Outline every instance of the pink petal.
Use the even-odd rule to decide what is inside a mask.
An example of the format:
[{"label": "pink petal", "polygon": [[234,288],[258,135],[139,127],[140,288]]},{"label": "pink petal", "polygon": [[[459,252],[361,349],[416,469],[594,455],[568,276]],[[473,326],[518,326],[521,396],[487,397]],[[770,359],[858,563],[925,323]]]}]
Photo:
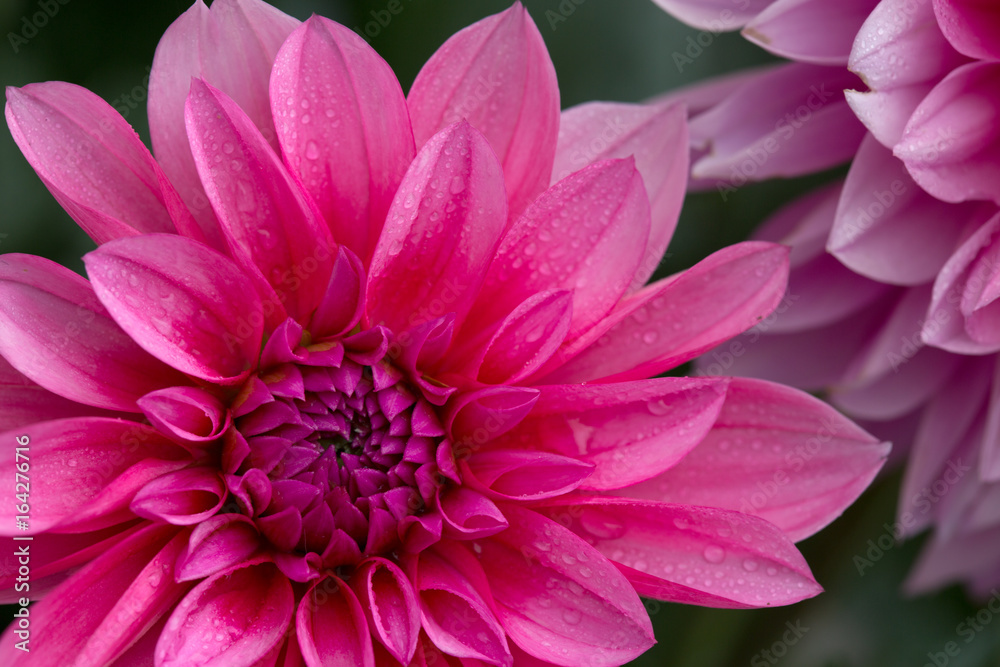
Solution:
[{"label": "pink petal", "polygon": [[933,83],[966,60],[948,44],[935,17],[934,9],[931,2],[911,2],[907,0],[881,0],[858,31],[849,60],[849,68],[859,75],[871,90],[885,91],[915,84]]},{"label": "pink petal", "polygon": [[846,100],[855,114],[879,143],[890,149],[898,143],[903,135],[906,125],[913,113],[932,88],[930,84],[906,86],[885,91],[861,92],[850,90],[845,91]]},{"label": "pink petal", "polygon": [[867,17],[880,0],[849,0],[833,3],[823,0],[777,0],[749,22],[741,32],[747,39],[772,53],[792,60],[823,65],[846,65],[856,35]]},{"label": "pink petal", "polygon": [[784,294],[788,271],[788,249],[777,245],[751,241],[724,248],[681,274],[659,281],[629,296],[600,324],[566,349],[562,356],[570,361],[547,375],[545,369],[536,376],[548,383],[570,383],[599,380],[606,382],[644,378],[664,371],[690,359],[754,325],[776,307]]},{"label": "pink petal", "polygon": [[[13,445],[3,451],[0,466],[13,481],[17,463],[29,457],[31,472],[30,533],[42,532],[54,526],[73,527],[78,532],[102,528],[134,518],[127,508],[132,496],[146,483],[159,475],[187,464],[185,452],[148,426],[130,421],[93,417],[84,417],[37,423],[2,435]],[[15,502],[3,504],[2,513],[4,521],[0,534],[17,534],[14,516],[27,513],[16,511]],[[15,441],[28,449],[22,450],[20,461],[16,457]]]},{"label": "pink petal", "polygon": [[573,107],[563,112],[560,119],[559,138],[553,171],[555,181],[561,180],[577,170],[601,160],[634,156],[636,167],[642,177],[649,199],[651,211],[651,228],[646,253],[633,279],[631,289],[636,289],[646,283],[659,264],[675,229],[687,182],[690,155],[685,106],[674,102],[649,105],[591,102]]},{"label": "pink petal", "polygon": [[360,321],[364,313],[366,276],[361,260],[344,246],[340,246],[334,259],[329,282],[325,295],[313,315],[308,328],[314,339],[343,335],[352,330]]},{"label": "pink petal", "polygon": [[941,588],[944,584],[967,578],[970,572],[982,571],[994,565],[1000,557],[1000,531],[993,529],[946,539],[933,539],[928,541],[904,584],[904,589],[910,596],[925,593]]},{"label": "pink petal", "polygon": [[755,80],[765,72],[775,69],[775,64],[765,65],[741,69],[727,74],[712,77],[708,79],[674,89],[667,93],[653,98],[653,102],[657,104],[681,104],[687,107],[690,119],[710,109],[723,101],[733,93],[747,83]]},{"label": "pink petal", "polygon": [[649,234],[649,206],[642,180],[631,159],[600,162],[571,175],[548,190],[526,210],[503,238],[470,318],[470,327],[488,329],[504,318],[526,299],[542,290],[573,289],[572,317],[569,336],[574,337],[588,329],[615,305],[631,284],[644,254]]},{"label": "pink petal", "polygon": [[903,290],[893,302],[884,304],[880,326],[874,331],[868,332],[866,344],[859,349],[837,384],[837,390],[861,389],[883,378],[900,372],[902,366],[914,361],[920,364],[931,360],[919,351],[924,347],[920,337],[920,327],[926,314],[930,296],[930,285]]},{"label": "pink petal", "polygon": [[[508,667],[512,664],[504,631],[494,614],[492,602],[484,598],[477,581],[471,581],[461,564],[445,559],[433,552],[423,552],[417,567],[416,586],[420,600],[422,628],[437,648],[450,655],[482,661],[488,664]],[[476,564],[477,574],[482,577],[482,571]]]},{"label": "pink petal", "polygon": [[275,291],[282,304],[295,319],[304,321],[321,301],[329,280],[331,261],[335,247],[328,228],[313,203],[286,169],[246,113],[223,93],[201,80],[193,79],[186,107],[185,116],[195,162],[233,256],[250,271],[257,270]]},{"label": "pink petal", "polygon": [[464,486],[443,486],[438,489],[437,503],[444,522],[443,528],[445,537],[461,540],[470,540],[493,535],[507,528],[508,524],[500,509],[488,498],[478,492]]},{"label": "pink petal", "polygon": [[445,419],[445,424],[456,447],[456,456],[463,457],[481,448],[484,444],[499,437],[519,424],[531,410],[540,395],[538,389],[525,387],[505,386],[501,385],[461,394],[449,404]]},{"label": "pink petal", "polygon": [[186,545],[177,558],[175,578],[179,581],[188,581],[205,578],[225,569],[235,566],[252,555],[260,545],[258,532],[252,520],[241,514],[220,514],[200,523],[194,528]]},{"label": "pink petal", "polygon": [[263,309],[251,282],[232,261],[200,243],[180,237],[161,235],[145,235],[108,243],[85,256],[84,261],[98,296],[121,327],[152,355],[183,372],[210,381],[232,384],[242,381],[255,368],[260,351],[264,320]]},{"label": "pink petal", "polygon": [[648,615],[631,585],[596,549],[557,523],[530,510],[506,505],[504,512],[510,522],[510,528],[488,539],[477,542],[480,561],[489,579],[498,617],[509,637],[529,654],[558,665],[619,665],[638,656],[655,643]]},{"label": "pink petal", "polygon": [[451,126],[434,136],[423,146],[400,185],[372,260],[368,280],[368,316],[372,323],[383,323],[398,333],[451,312],[456,313],[456,328],[464,317],[480,288],[488,266],[496,251],[506,220],[506,208],[500,164],[484,137],[464,121]]},{"label": "pink petal", "polygon": [[905,471],[897,509],[897,516],[906,536],[914,535],[932,523],[935,518],[927,491],[950,468],[970,464],[972,460],[961,448],[966,436],[975,427],[994,378],[996,362],[992,357],[970,357],[941,387],[924,409],[920,425]]},{"label": "pink petal", "polygon": [[962,222],[974,212],[970,206],[953,206],[930,197],[909,176],[904,166],[873,138],[868,137],[862,144],[848,174],[827,249],[854,271],[878,281],[906,285],[917,285],[933,279],[954,250],[963,231]]},{"label": "pink petal", "polygon": [[[995,301],[988,298],[981,304],[984,294],[992,295],[996,279],[996,257],[1000,249],[1000,213],[985,221],[952,255],[939,273],[935,282],[930,305],[923,325],[922,338],[927,344],[958,354],[986,354],[1000,350],[1000,341],[990,323],[996,309]],[[976,324],[986,324],[977,328]]]},{"label": "pink petal", "polygon": [[[898,418],[915,409],[935,395],[940,389],[940,385],[959,365],[961,358],[937,349],[925,348],[920,350],[905,363],[895,362],[893,371],[872,382],[862,383],[857,386],[846,385],[832,391],[829,399],[834,405],[858,418],[866,419],[885,420]],[[909,340],[918,339],[915,332]]]},{"label": "pink petal", "polygon": [[[979,479],[985,482],[995,482],[1000,481],[1000,383],[996,374],[1000,368],[994,372],[991,389],[988,400],[988,410],[984,427],[984,434],[979,455]],[[994,358],[988,357],[978,361],[978,366],[987,365]],[[963,377],[967,370],[961,367],[956,373],[954,377],[958,378]],[[993,484],[991,489],[1000,488],[1000,485]],[[1000,521],[994,521],[990,523],[1000,523]]]},{"label": "pink petal", "polygon": [[88,405],[138,413],[135,400],[160,386],[186,384],[184,377],[147,354],[112,320],[87,281],[68,269],[48,260],[27,255],[7,254],[0,259],[0,353],[20,372],[43,387],[65,398]]},{"label": "pink petal", "polygon": [[845,70],[798,63],[792,63],[763,74],[739,89],[723,102],[690,122],[691,139],[697,145],[706,144],[711,151],[692,166],[692,177],[725,179],[730,186],[740,186],[748,180],[759,180],[779,176],[795,176],[821,170],[841,163],[853,156],[865,132],[864,126],[858,121],[844,99],[842,89],[857,87],[857,79]]},{"label": "pink petal", "polygon": [[409,663],[416,651],[420,628],[420,610],[412,584],[400,568],[394,562],[381,558],[374,558],[367,561],[355,570],[351,578],[352,586],[357,595],[372,635],[382,644],[395,659],[404,664]]},{"label": "pink petal", "polygon": [[305,664],[311,667],[375,667],[371,638],[364,611],[352,589],[339,578],[331,575],[317,581],[309,590],[299,605],[295,621],[296,632]]},{"label": "pink petal", "polygon": [[576,458],[540,451],[491,448],[490,450],[470,452],[468,460],[460,460],[464,483],[480,488],[491,497],[503,500],[535,500],[562,495],[577,488],[594,470],[594,464],[581,461]]},{"label": "pink petal", "polygon": [[204,390],[192,387],[171,387],[152,392],[139,399],[138,404],[148,419],[162,432],[169,432],[179,439],[190,442],[206,442],[218,439],[231,424],[231,417],[226,409],[216,397]]},{"label": "pink petal", "polygon": [[[838,187],[823,189],[780,210],[775,218],[791,215],[802,215],[802,220],[795,231],[781,239],[782,243],[793,246],[793,267],[789,276],[788,289],[782,304],[775,312],[758,325],[771,333],[806,331],[842,320],[860,311],[892,290],[889,286],[875,282],[848,269],[835,258],[823,251],[824,238],[833,223],[841,195]],[[811,258],[805,260],[806,244],[817,251]],[[822,230],[823,235],[813,247],[813,232]]]},{"label": "pink petal", "polygon": [[843,182],[835,182],[827,186],[821,187],[795,199],[780,208],[763,223],[753,235],[754,240],[766,241],[790,246],[791,252],[789,257],[790,265],[793,269],[806,265],[825,254],[825,246],[833,221],[832,217]]},{"label": "pink petal", "polygon": [[1000,77],[1000,65],[993,63],[975,63],[955,69],[929,93],[913,113],[898,144],[894,148],[894,154],[903,160],[915,181],[930,194],[942,200],[955,203],[972,199],[984,199],[1000,202],[995,184],[1000,176],[1000,133],[993,122],[996,107],[1000,104],[1000,95],[997,91],[997,81]]},{"label": "pink petal", "polygon": [[19,372],[0,356],[0,404],[3,408],[0,412],[0,431],[7,431],[38,422],[71,417],[94,416],[112,416],[114,413],[107,412],[63,398],[41,387]]},{"label": "pink petal", "polygon": [[1000,49],[996,43],[996,36],[1000,30],[1000,14],[991,3],[980,0],[933,0],[933,8],[940,28],[951,44],[960,52],[972,58],[983,60],[1000,60]]},{"label": "pink petal", "polygon": [[654,2],[676,18],[693,27],[716,32],[729,31],[739,29],[776,0],[743,0],[736,2],[729,0],[654,0]]},{"label": "pink petal", "polygon": [[[869,337],[877,332],[885,320],[884,310],[893,306],[898,298],[898,294],[891,294],[850,317],[834,324],[808,331],[784,334],[768,334],[767,328],[751,329],[739,338],[723,344],[701,357],[697,363],[699,375],[757,377],[811,391],[825,390],[843,378],[846,368],[863,348]],[[814,352],[818,349],[825,351],[821,356]]]},{"label": "pink petal", "polygon": [[397,79],[386,62],[355,32],[327,19],[315,15],[289,36],[276,59],[271,78],[271,104],[286,163],[296,173],[324,216],[337,242],[348,247],[365,262],[369,261],[396,190],[415,153],[406,102]]},{"label": "pink petal", "polygon": [[717,418],[726,395],[727,379],[659,378],[634,382],[593,385],[557,385],[540,387],[540,397],[528,417],[499,441],[496,445],[517,449],[537,449],[575,458],[595,466],[593,473],[580,486],[584,489],[613,489],[631,485],[650,478],[672,467],[703,439]]},{"label": "pink petal", "polygon": [[502,384],[515,383],[530,375],[550,359],[566,338],[571,327],[573,294],[571,290],[544,291],[528,298],[516,307],[502,323],[484,349],[476,378],[481,382],[489,384]]},{"label": "pink petal", "polygon": [[290,583],[272,562],[264,561],[250,561],[205,579],[186,595],[171,615],[157,643],[154,656],[156,667],[193,667],[203,665],[253,664],[256,660],[266,655],[283,641],[294,610],[294,597]]},{"label": "pink petal", "polygon": [[153,520],[158,520],[177,525],[191,525],[199,523],[215,515],[221,508],[227,497],[226,488],[218,472],[209,467],[193,467],[165,474],[146,484],[132,499],[130,507],[138,515]]},{"label": "pink petal", "polygon": [[720,416],[710,434],[676,466],[653,479],[615,493],[621,496],[727,509],[758,516],[775,524],[795,542],[811,535],[837,517],[866,488],[885,461],[890,444],[880,443],[832,408],[800,391],[758,380],[733,378]]},{"label": "pink petal", "polygon": [[[130,525],[120,524],[97,531],[65,534],[47,532],[33,536],[29,547],[31,579],[28,591],[17,591],[18,567],[5,567],[0,578],[0,587],[4,592],[0,594],[0,604],[17,604],[23,596],[35,601],[42,599],[84,565],[124,540],[145,526],[135,521]],[[24,547],[24,536],[0,537],[0,542],[10,555]],[[8,555],[7,565],[13,565]]]},{"label": "pink petal", "polygon": [[166,30],[157,47],[149,80],[148,114],[152,143],[157,159],[193,213],[213,246],[225,250],[225,242],[195,167],[185,126],[185,104],[193,78],[202,79],[232,97],[276,150],[278,146],[271,116],[268,86],[272,65],[281,44],[300,22],[259,0],[224,0],[212,3],[211,10],[199,0]]},{"label": "pink petal", "polygon": [[676,602],[726,608],[751,608],[791,604],[820,593],[822,589],[814,579],[805,560],[785,534],[776,526],[759,518],[733,511],[618,498],[583,498],[576,501],[556,501],[542,510],[546,515],[572,530],[616,564],[640,595]]},{"label": "pink petal", "polygon": [[519,214],[548,185],[557,142],[559,119],[559,94],[555,71],[542,38],[529,14],[518,1],[508,10],[481,20],[450,37],[425,64],[415,79],[407,99],[417,146],[422,146],[439,131],[458,121],[466,120],[483,133],[502,163],[512,216]]},{"label": "pink petal", "polygon": [[176,232],[202,239],[201,231],[160,168],[134,131],[111,106],[86,89],[62,81],[28,85],[21,89],[8,88],[6,114],[11,133],[28,160],[57,200],[87,233],[99,244],[119,237],[152,232]]},{"label": "pink petal", "polygon": [[173,559],[184,542],[184,536],[171,526],[150,526],[114,546],[77,572],[42,602],[31,608],[30,624],[31,634],[30,652],[15,649],[15,640],[11,633],[17,624],[9,626],[0,648],[0,660],[11,667],[27,665],[109,664],[153,625],[185,592],[187,585],[175,583],[172,574]]}]

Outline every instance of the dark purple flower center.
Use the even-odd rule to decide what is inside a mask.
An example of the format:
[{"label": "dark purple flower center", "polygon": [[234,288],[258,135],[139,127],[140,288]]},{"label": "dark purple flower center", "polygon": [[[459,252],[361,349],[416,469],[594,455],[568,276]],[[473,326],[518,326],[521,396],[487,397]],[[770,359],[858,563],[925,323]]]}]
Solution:
[{"label": "dark purple flower center", "polygon": [[445,446],[444,431],[434,409],[387,358],[385,342],[372,346],[371,335],[359,334],[342,342],[295,348],[260,371],[236,416],[235,427],[250,449],[235,475],[242,478],[234,491],[244,512],[253,516],[260,531],[278,551],[318,554],[326,567],[356,563],[364,555],[386,554],[396,548],[409,520],[435,501],[438,449]]}]

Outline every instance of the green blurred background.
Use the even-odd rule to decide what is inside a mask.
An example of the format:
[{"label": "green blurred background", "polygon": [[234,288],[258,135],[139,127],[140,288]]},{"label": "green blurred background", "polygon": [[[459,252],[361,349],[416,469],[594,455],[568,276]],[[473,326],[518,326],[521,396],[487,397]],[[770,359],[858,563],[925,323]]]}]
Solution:
[{"label": "green blurred background", "polygon": [[[750,611],[711,610],[647,601],[659,643],[634,664],[691,667],[738,665],[923,667],[1000,665],[1000,620],[988,624],[967,643],[957,626],[983,608],[983,601],[968,600],[958,586],[915,599],[904,598],[899,589],[923,538],[892,547],[860,575],[854,557],[863,557],[891,523],[899,487],[899,471],[888,471],[840,520],[800,546],[826,594],[792,607]],[[672,54],[685,51],[700,32],[676,22],[648,0],[525,0],[556,65],[564,108],[589,100],[640,101],[703,78],[769,61],[770,57],[733,34],[715,35],[694,61],[679,68]],[[148,144],[144,88],[157,40],[172,20],[190,6],[188,0],[162,0],[144,3],[107,0],[59,0],[58,11],[39,28],[29,23],[40,10],[37,0],[0,0],[0,81],[6,86],[61,79],[88,87],[116,106],[132,105],[126,117]],[[301,20],[316,12],[368,33],[372,45],[393,67],[406,91],[422,64],[447,37],[473,21],[510,6],[505,0],[402,0],[403,10],[384,26],[370,23],[388,0],[273,0],[272,4]],[[44,255],[82,272],[80,257],[93,245],[53,200],[22,156],[6,130],[0,133],[0,251]],[[690,265],[717,248],[744,239],[761,220],[796,193],[831,176],[827,174],[793,181],[775,181],[747,187],[724,203],[716,193],[688,196],[676,237],[660,272],[672,272]],[[949,641],[959,645],[957,657],[942,652]]]}]

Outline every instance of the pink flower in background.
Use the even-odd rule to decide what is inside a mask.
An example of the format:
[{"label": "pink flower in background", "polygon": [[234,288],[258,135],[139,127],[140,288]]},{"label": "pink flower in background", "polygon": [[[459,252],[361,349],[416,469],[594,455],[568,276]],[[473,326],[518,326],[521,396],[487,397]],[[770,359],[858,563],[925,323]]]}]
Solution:
[{"label": "pink flower in background", "polygon": [[[692,120],[698,187],[714,187],[724,194],[750,180],[807,173],[854,157],[847,178],[781,209],[757,234],[758,239],[792,245],[788,308],[748,334],[755,343],[736,359],[723,347],[698,362],[705,372],[762,377],[825,393],[833,404],[898,444],[897,455],[911,449],[900,500],[898,522],[909,536],[932,525],[937,529],[907,586],[919,592],[959,578],[981,595],[1000,582],[1000,397],[994,379],[1000,342],[997,308],[1000,151],[997,98],[1000,10],[989,3],[964,0],[853,2],[849,3],[781,2],[753,4],[728,29],[745,26],[744,35],[772,52],[798,61],[767,72],[739,75],[671,96],[683,99],[703,97],[706,89],[715,93]],[[801,104],[808,87],[837,81],[850,73],[818,65],[845,65],[861,79],[830,103],[839,113],[812,113],[803,119],[801,129],[782,142],[780,98]],[[658,2],[684,20],[707,29],[725,3]],[[864,137],[840,112],[845,102],[864,125]],[[744,120],[748,113],[758,121],[750,128]],[[788,83],[773,85],[785,71]]]},{"label": "pink flower in background", "polygon": [[[257,0],[216,0],[210,10],[198,2],[169,28],[155,54],[149,105],[155,160],[120,116],[91,92],[57,81],[8,90],[7,119],[15,140],[54,196],[99,245],[84,258],[89,281],[43,258],[13,254],[0,256],[0,439],[30,441],[32,500],[28,530],[16,529],[13,506],[4,510],[5,535],[32,535],[32,652],[16,651],[8,629],[3,664],[424,665],[450,656],[490,664],[614,665],[635,658],[655,641],[640,596],[736,609],[790,603],[821,591],[793,543],[821,529],[858,496],[880,468],[889,448],[813,397],[760,380],[656,377],[743,331],[775,309],[786,287],[787,248],[752,241],[722,250],[691,269],[644,287],[673,233],[689,166],[683,108],[595,103],[560,112],[555,73],[537,29],[519,3],[456,34],[425,65],[406,98],[389,67],[354,32],[318,16],[301,24]],[[612,121],[624,130],[594,156],[591,141]],[[7,447],[3,466],[14,468],[14,447]]]}]

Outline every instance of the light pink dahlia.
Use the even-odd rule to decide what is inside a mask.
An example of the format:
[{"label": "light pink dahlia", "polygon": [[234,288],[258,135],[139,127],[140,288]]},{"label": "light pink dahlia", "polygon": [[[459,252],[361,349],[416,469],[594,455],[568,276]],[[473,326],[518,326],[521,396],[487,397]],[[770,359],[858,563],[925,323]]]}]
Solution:
[{"label": "light pink dahlia", "polygon": [[[900,499],[897,522],[906,536],[932,526],[936,529],[907,586],[918,592],[958,579],[981,595],[1000,583],[1000,392],[996,372],[1000,347],[1000,213],[1000,127],[996,120],[1000,111],[1000,5],[976,0],[882,0],[859,22],[864,3],[774,2],[751,21],[743,34],[775,53],[811,64],[843,25],[857,26],[850,41],[836,37],[838,58],[822,64],[846,64],[862,81],[835,103],[848,105],[867,130],[860,142],[848,123],[838,129],[817,112],[792,135],[774,109],[779,94],[770,83],[781,72],[801,71],[802,79],[785,87],[785,98],[830,80],[832,68],[794,62],[765,73],[752,72],[673,96],[700,99],[712,91],[692,121],[692,137],[700,136],[693,173],[724,193],[748,180],[805,173],[854,155],[846,179],[814,192],[778,212],[759,232],[756,238],[793,246],[786,311],[762,321],[734,353],[729,343],[701,360],[702,371],[762,377],[825,393],[833,404],[911,452]],[[763,20],[783,6],[795,25]],[[705,2],[660,2],[667,7],[715,6]],[[833,22],[821,20],[822,11],[840,14]],[[782,129],[790,141],[780,143]],[[742,120],[750,113],[752,128]]]},{"label": "light pink dahlia", "polygon": [[[644,287],[672,234],[686,181],[687,141],[683,108],[592,103],[560,114],[554,70],[537,29],[519,3],[456,34],[425,65],[406,99],[388,66],[354,32],[318,16],[301,24],[256,0],[217,0],[210,10],[198,2],[169,28],[158,48],[151,77],[150,118],[156,161],[111,107],[81,87],[55,82],[8,90],[7,119],[18,145],[54,195],[100,246],[84,258],[89,281],[43,258],[13,254],[0,256],[0,437],[5,474],[14,479],[16,438],[30,445],[30,511],[3,504],[5,548],[31,544],[31,591],[7,591],[4,602],[31,596],[31,653],[18,651],[10,628],[0,650],[3,665],[240,665],[621,664],[653,645],[652,629],[639,595],[722,608],[791,604],[821,590],[793,544],[827,524],[862,491],[879,469],[889,448],[806,394],[762,381],[654,376],[689,360],[769,314],[786,288],[787,248],[755,241],[724,249],[691,269]],[[598,155],[581,150],[612,121],[625,130]]]},{"label": "light pink dahlia", "polygon": [[[879,0],[840,0],[834,3],[827,0],[652,0],[658,5],[684,23],[700,29],[715,32],[739,30],[746,39],[774,54],[794,61],[825,65],[845,65],[853,43],[860,27]],[[928,0],[908,0],[919,5]]]}]

